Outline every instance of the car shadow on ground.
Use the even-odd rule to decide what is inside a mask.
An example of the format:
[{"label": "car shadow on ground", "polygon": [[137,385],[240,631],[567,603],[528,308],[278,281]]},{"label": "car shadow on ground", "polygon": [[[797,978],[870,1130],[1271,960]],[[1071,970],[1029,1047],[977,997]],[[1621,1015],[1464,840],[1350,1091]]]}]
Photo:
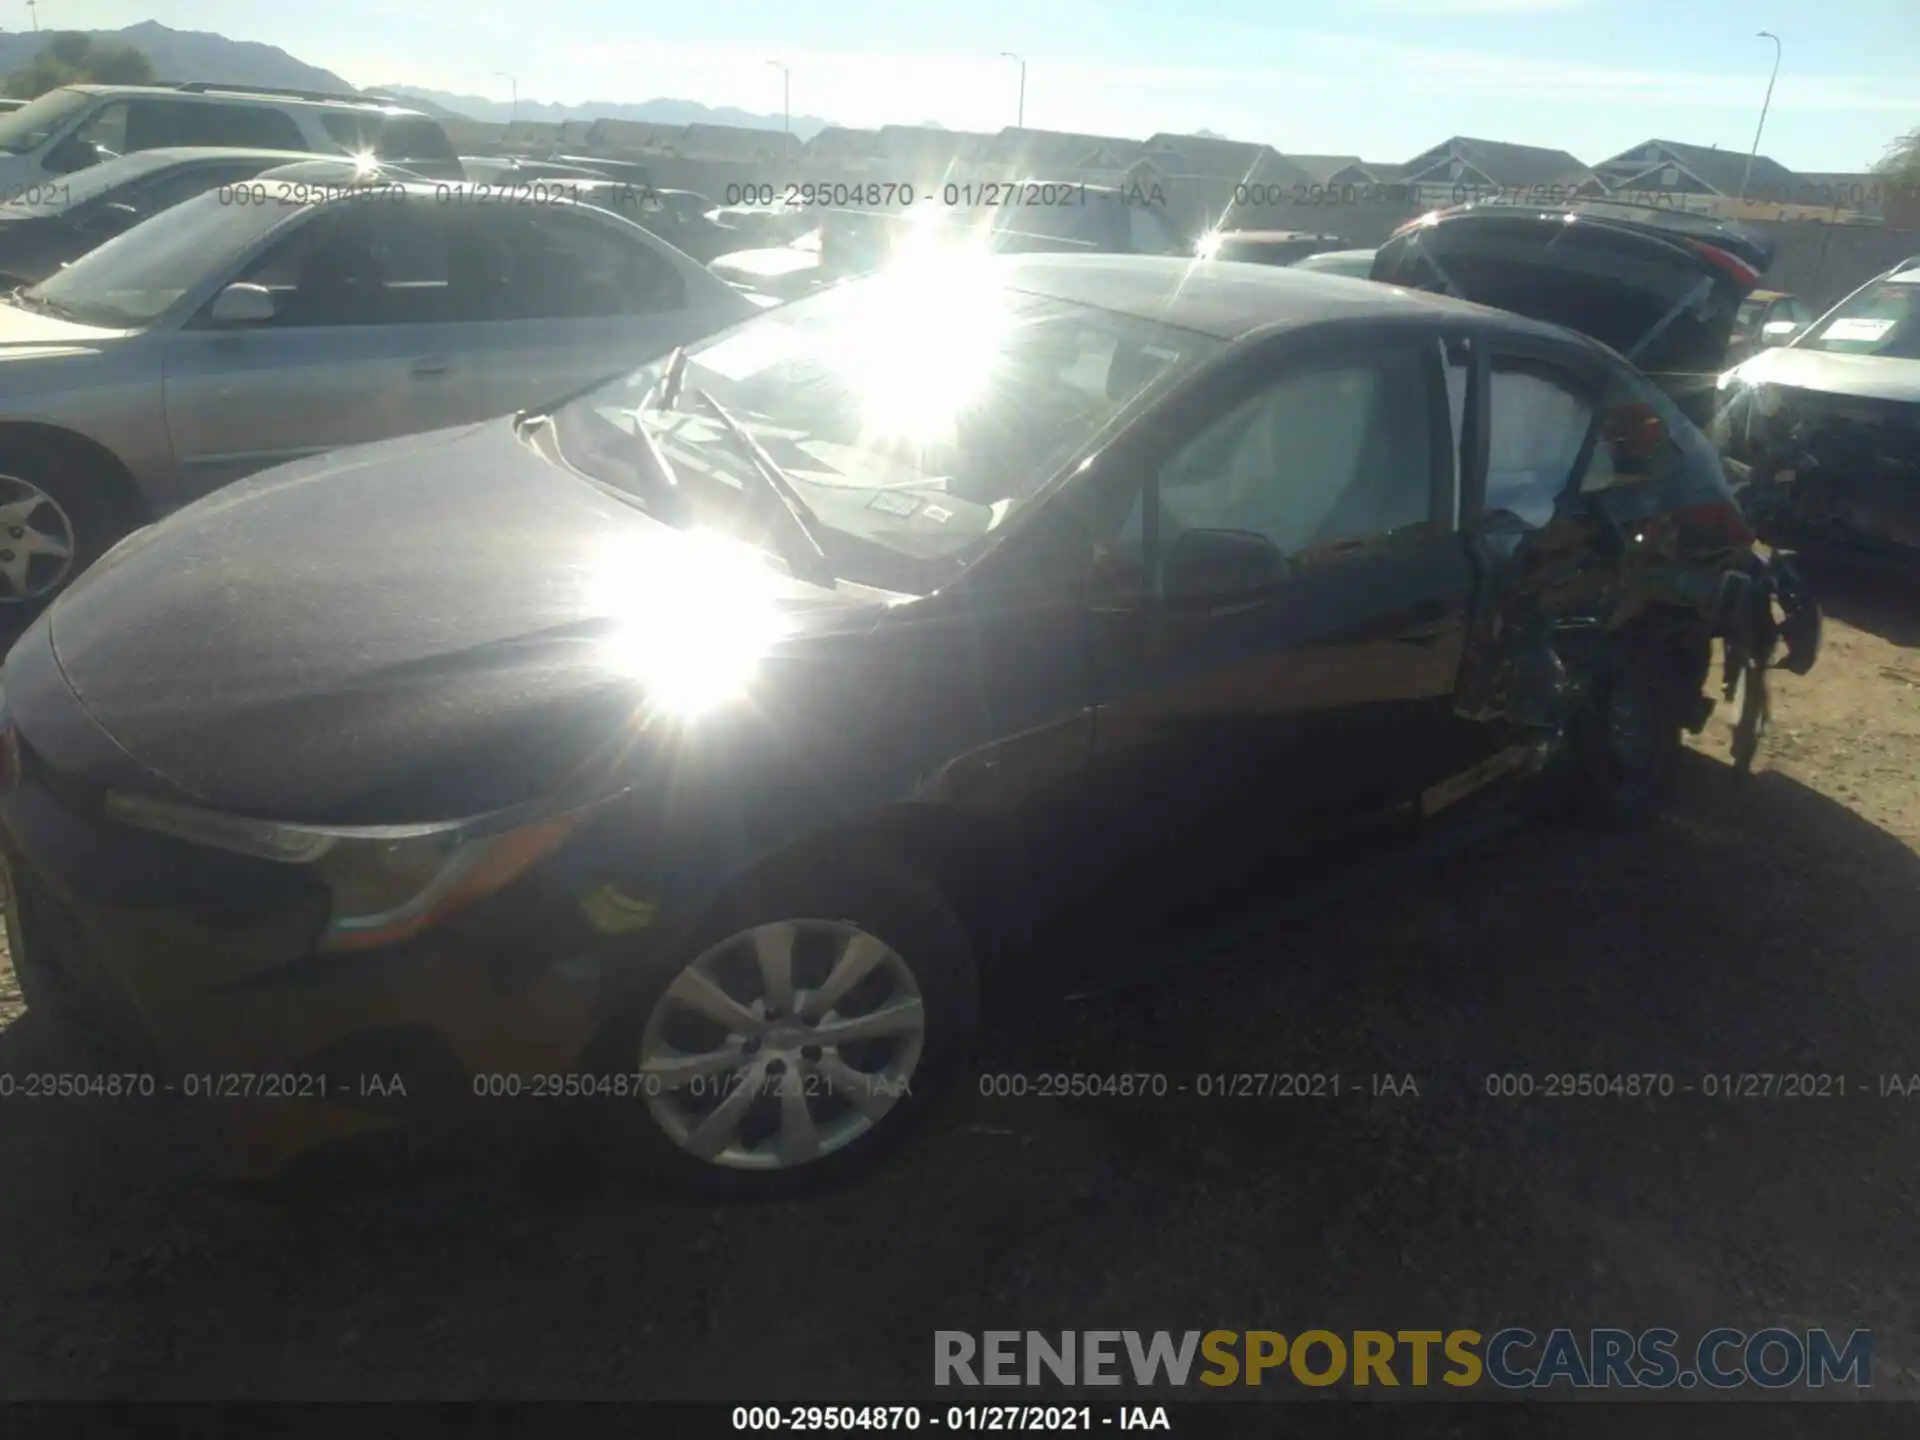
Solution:
[{"label": "car shadow on ground", "polygon": [[[756,1208],[680,1204],[611,1186],[543,1197],[493,1174],[317,1208],[241,1202],[181,1180],[167,1129],[139,1107],[103,1101],[3,1101],[0,1270],[0,1391],[19,1396],[925,1398],[935,1329],[1498,1328],[1505,1325],[1872,1328],[1877,1395],[1915,1394],[1904,1368],[1920,1362],[1911,1292],[1920,1102],[1883,1094],[1884,1078],[1920,1070],[1920,987],[1911,938],[1920,928],[1920,857],[1842,806],[1773,772],[1743,782],[1715,761],[1689,754],[1678,811],[1644,835],[1530,830],[1453,857],[1396,888],[1261,932],[1141,995],[1073,1007],[982,1054],[979,1075],[932,1136],[857,1187]],[[0,1035],[0,1074],[83,1066],[31,1012]],[[1041,1077],[1147,1076],[1144,1093],[1040,1098]],[[1547,1096],[1551,1076],[1629,1077],[1656,1094]],[[1752,1076],[1827,1076],[1793,1099]]]},{"label": "car shadow on ground", "polygon": [[1813,593],[1825,615],[1907,649],[1920,648],[1920,586],[1916,586],[1912,574],[1882,564],[1870,567],[1831,558],[1801,554],[1793,557],[1807,577]]}]

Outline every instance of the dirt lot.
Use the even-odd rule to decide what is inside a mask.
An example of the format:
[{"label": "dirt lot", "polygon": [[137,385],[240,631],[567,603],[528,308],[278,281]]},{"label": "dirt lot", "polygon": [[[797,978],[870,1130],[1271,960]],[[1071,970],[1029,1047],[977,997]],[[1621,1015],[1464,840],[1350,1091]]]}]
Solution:
[{"label": "dirt lot", "polygon": [[[944,1129],[864,1187],[827,1199],[762,1208],[688,1208],[606,1189],[554,1197],[494,1178],[320,1208],[275,1209],[193,1188],[160,1163],[170,1138],[125,1102],[0,1102],[0,1394],[12,1397],[624,1397],[882,1399],[925,1395],[934,1328],[1475,1326],[1871,1327],[1880,1395],[1920,1397],[1919,1099],[1881,1098],[1877,1077],[1920,1073],[1920,603],[1853,582],[1830,592],[1829,650],[1811,679],[1783,678],[1763,774],[1736,784],[1718,720],[1685,767],[1683,807],[1648,837],[1523,834],[1449,861],[1412,886],[1251,941],[1153,1004],[1106,1004],[1072,1013],[985,1067],[1037,1071],[1340,1071],[1350,1092],[1376,1073],[1413,1076],[1419,1097],[1276,1101],[969,1099]],[[1685,1086],[1712,1072],[1827,1072],[1847,1076],[1847,1099],[1490,1099],[1488,1073],[1667,1071]],[[22,1005],[1,970],[0,1068],[22,1072],[84,1068]]]}]

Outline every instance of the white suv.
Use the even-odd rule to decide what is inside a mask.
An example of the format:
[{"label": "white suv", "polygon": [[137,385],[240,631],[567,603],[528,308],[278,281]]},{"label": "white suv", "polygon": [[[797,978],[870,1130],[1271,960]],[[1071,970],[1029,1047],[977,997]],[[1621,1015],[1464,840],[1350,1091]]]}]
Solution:
[{"label": "white suv", "polygon": [[122,154],[170,146],[228,146],[335,154],[369,154],[430,178],[463,178],[459,160],[437,120],[374,97],[196,83],[175,86],[73,85],[52,90],[15,111],[0,113],[0,204],[59,181],[59,177]]}]

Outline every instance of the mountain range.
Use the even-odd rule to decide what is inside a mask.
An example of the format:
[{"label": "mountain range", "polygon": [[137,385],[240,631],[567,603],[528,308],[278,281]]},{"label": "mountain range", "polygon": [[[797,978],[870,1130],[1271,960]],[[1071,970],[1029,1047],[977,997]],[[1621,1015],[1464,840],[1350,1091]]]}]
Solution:
[{"label": "mountain range", "polygon": [[[361,90],[334,72],[302,61],[277,46],[229,39],[214,32],[179,30],[148,20],[122,29],[81,31],[94,40],[112,39],[133,46],[147,55],[162,81],[204,80],[232,84],[355,93]],[[687,99],[661,98],[638,102],[590,102],[568,105],[521,99],[516,113],[521,120],[553,122],[607,118],[670,124],[706,123],[779,130],[784,122],[780,114],[759,114],[732,107],[710,107]],[[509,102],[399,84],[366,88],[403,97],[416,108],[438,117],[504,122],[514,117],[515,109]],[[53,33],[0,32],[0,76],[28,64]],[[793,116],[791,129],[804,141],[831,123],[816,116]]]},{"label": "mountain range", "polygon": [[[552,123],[573,120],[613,119],[679,125],[701,123],[778,130],[784,126],[781,114],[761,114],[729,106],[711,107],[691,100],[662,98],[638,102],[590,101],[574,105],[521,99],[516,109],[510,102],[478,96],[457,94],[399,83],[372,87],[384,93],[396,95],[426,112],[445,118],[450,115],[488,122],[505,122],[516,117],[522,121]],[[833,123],[811,115],[794,115],[791,122],[792,133],[804,141]]]}]

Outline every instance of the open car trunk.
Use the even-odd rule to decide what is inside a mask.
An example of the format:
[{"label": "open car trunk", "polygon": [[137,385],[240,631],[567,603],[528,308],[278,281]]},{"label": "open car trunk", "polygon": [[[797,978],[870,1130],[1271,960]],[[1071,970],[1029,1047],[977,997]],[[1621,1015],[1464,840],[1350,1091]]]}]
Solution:
[{"label": "open car trunk", "polygon": [[1705,427],[1714,412],[1715,387],[1740,304],[1758,283],[1773,255],[1769,243],[1731,226],[1672,212],[1609,205],[1573,212],[1476,205],[1435,212],[1401,228],[1376,254],[1371,279],[1443,293],[1580,331],[1616,349],[1662,387],[1694,422]]}]

